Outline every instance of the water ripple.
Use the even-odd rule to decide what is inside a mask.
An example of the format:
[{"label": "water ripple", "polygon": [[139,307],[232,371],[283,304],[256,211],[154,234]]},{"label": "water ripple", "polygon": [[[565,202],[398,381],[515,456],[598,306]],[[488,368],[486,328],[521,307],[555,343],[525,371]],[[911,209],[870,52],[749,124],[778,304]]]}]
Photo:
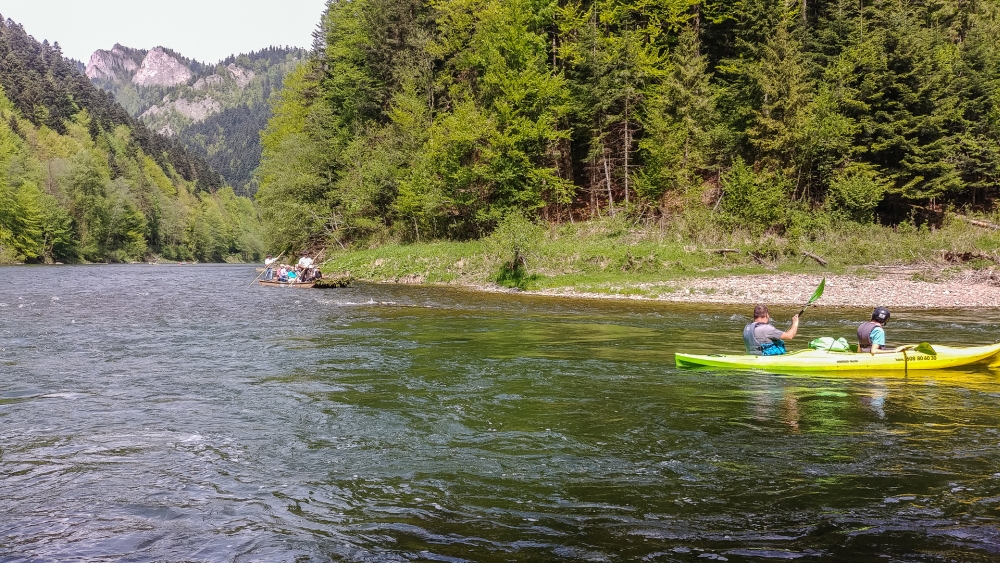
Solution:
[{"label": "water ripple", "polygon": [[[5,267],[0,375],[0,561],[153,561],[535,561],[856,560],[881,555],[897,561],[992,561],[1000,550],[1000,454],[997,450],[999,377],[982,369],[903,375],[794,376],[729,372],[677,372],[672,351],[738,350],[746,308],[571,300],[435,288],[366,285],[328,292],[247,287],[254,274],[249,266],[133,266]],[[890,338],[973,344],[998,331],[1000,311],[900,312]],[[808,336],[848,334],[867,311],[816,309],[801,330]]]}]

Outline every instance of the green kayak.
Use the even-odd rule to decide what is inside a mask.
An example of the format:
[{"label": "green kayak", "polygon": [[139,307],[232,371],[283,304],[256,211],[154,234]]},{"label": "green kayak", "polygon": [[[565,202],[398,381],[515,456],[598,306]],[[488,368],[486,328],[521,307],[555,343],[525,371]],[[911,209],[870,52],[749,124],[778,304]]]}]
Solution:
[{"label": "green kayak", "polygon": [[776,356],[734,355],[699,355],[678,353],[674,355],[677,367],[712,367],[736,369],[794,371],[902,370],[922,370],[948,368],[981,363],[996,362],[995,367],[1000,368],[1000,343],[985,346],[967,347],[933,346],[934,354],[916,350],[916,346],[897,348],[895,352],[873,354],[809,349]]}]

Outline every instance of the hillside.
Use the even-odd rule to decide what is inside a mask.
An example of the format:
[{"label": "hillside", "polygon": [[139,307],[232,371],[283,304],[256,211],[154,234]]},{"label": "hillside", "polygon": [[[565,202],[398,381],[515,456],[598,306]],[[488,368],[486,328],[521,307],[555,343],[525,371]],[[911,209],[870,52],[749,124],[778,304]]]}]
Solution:
[{"label": "hillside", "polygon": [[553,4],[517,0],[359,1],[328,3],[309,65],[290,75],[265,134],[258,201],[276,244],[378,245],[387,242],[478,239],[490,234],[508,217],[524,215],[539,223],[576,222],[619,215],[678,240],[720,246],[727,236],[759,240],[758,248],[794,248],[827,235],[875,224],[904,228],[938,227],[948,207],[990,212],[1000,177],[1000,11],[995,2],[881,0],[806,2],[759,0],[735,2],[600,0]]},{"label": "hillside", "polygon": [[188,149],[202,156],[231,185],[242,193],[252,193],[256,189],[250,185],[252,172],[259,164],[260,155],[259,132],[270,116],[268,100],[273,92],[280,89],[286,74],[302,60],[306,53],[302,49],[272,47],[255,52],[230,57],[214,65],[207,65],[185,57],[167,48],[157,47],[151,50],[133,49],[116,44],[112,49],[94,51],[86,66],[86,73],[95,85],[111,93],[127,110],[153,130],[179,141]]},{"label": "hillside", "polygon": [[0,263],[27,261],[129,261],[158,258],[218,261],[229,259],[255,260],[261,252],[258,223],[252,201],[235,195],[201,157],[193,155],[180,144],[150,130],[78,71],[75,62],[62,57],[58,44],[38,43],[17,22],[0,18],[0,117]]}]

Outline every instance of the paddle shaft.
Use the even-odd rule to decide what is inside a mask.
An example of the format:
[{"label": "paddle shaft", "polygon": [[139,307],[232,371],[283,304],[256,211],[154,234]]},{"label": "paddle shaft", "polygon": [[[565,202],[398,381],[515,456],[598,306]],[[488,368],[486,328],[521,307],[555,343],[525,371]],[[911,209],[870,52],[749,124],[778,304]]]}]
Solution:
[{"label": "paddle shaft", "polygon": [[249,285],[251,286],[261,278],[267,270],[266,266],[263,271],[258,274],[250,283]]}]

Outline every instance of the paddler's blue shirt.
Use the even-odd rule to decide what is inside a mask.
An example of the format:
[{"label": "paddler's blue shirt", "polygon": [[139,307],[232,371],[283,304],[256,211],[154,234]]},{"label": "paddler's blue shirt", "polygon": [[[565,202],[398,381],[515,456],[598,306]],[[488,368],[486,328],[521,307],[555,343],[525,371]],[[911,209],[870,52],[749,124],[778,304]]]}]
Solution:
[{"label": "paddler's blue shirt", "polygon": [[873,346],[878,346],[884,348],[886,344],[885,333],[882,327],[877,326],[870,332],[869,338]]}]

